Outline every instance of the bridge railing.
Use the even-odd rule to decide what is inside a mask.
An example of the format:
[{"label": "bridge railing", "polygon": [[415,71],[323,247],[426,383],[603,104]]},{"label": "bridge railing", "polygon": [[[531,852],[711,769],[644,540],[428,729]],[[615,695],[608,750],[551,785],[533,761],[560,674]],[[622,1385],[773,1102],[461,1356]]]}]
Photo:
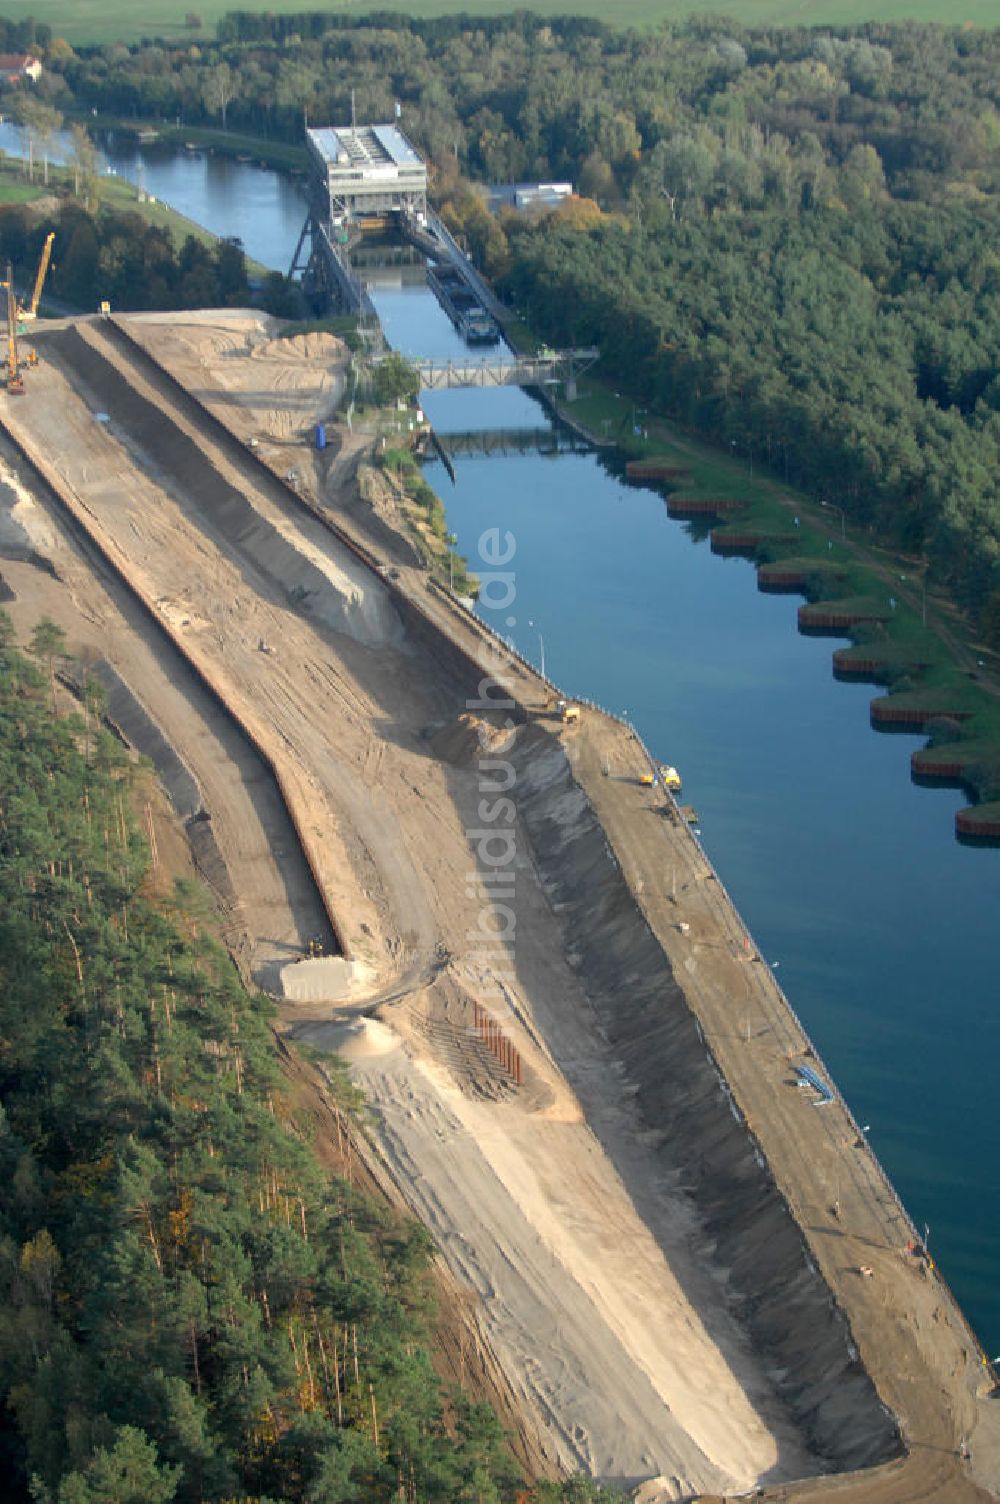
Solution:
[{"label": "bridge railing", "polygon": [[[537,386],[571,378],[599,357],[598,350],[589,348],[555,352],[539,356],[473,359],[451,358],[442,361],[418,358],[408,362],[419,375],[424,390],[438,390],[464,387]],[[387,357],[387,353],[374,356],[373,364]]]}]

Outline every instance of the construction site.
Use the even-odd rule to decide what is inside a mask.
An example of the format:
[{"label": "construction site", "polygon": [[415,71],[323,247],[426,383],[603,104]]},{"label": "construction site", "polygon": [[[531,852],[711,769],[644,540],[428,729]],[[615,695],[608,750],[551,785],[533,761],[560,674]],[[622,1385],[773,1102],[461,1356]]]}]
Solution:
[{"label": "construction site", "polygon": [[281,324],[253,311],[229,311],[55,321],[35,333],[39,359],[19,392],[0,396],[0,592],[22,638],[43,613],[64,628],[70,655],[107,687],[109,721],[158,771],[199,873],[216,898],[230,952],[245,979],[275,997],[283,1039],[341,1057],[370,1106],[356,1149],[372,1182],[432,1232],[453,1328],[451,1371],[498,1408],[529,1477],[586,1474],[631,1491],[644,1504],[750,1496],[774,1500],[846,1499],[858,1504],[971,1504],[999,1496],[1000,1405],[985,1355],[708,861],[630,727],[589,707],[568,716],[554,689],[428,576],[406,534],[393,488],[367,462],[366,439],[343,428],[323,451],[309,442],[316,422],[336,425],[350,354],[330,333],[282,337]]}]

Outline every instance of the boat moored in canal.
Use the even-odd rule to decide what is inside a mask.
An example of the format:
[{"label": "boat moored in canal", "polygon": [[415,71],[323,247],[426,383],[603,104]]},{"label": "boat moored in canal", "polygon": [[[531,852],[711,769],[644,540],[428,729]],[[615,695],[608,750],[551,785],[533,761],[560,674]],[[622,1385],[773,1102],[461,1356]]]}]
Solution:
[{"label": "boat moored in canal", "polygon": [[427,282],[441,306],[467,344],[492,345],[500,341],[500,330],[495,320],[482,305],[457,268],[449,264],[427,264]]}]

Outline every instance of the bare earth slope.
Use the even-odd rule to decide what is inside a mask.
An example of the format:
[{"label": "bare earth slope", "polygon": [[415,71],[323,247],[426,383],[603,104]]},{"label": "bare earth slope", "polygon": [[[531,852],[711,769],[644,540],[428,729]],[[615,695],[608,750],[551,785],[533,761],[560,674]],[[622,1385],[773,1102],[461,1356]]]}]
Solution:
[{"label": "bare earth slope", "polygon": [[[891,1205],[880,1207],[878,1171],[865,1162],[840,1226],[827,1233],[820,1206],[797,1205],[808,1246],[786,1200],[845,1152],[832,1137],[810,1164],[815,1114],[782,1081],[801,1042],[768,992],[752,995],[770,1034],[737,1052],[726,997],[749,997],[731,914],[712,892],[696,850],[634,788],[636,750],[620,728],[595,721],[562,742],[543,710],[543,689],[522,674],[518,694],[529,716],[516,740],[516,948],[502,963],[476,936],[484,906],[469,832],[482,823],[480,757],[460,721],[477,676],[458,651],[461,623],[436,634],[410,602],[429,598],[415,571],[392,589],[114,340],[86,326],[45,340],[51,362],[36,372],[30,400],[7,416],[74,516],[146,606],[118,611],[123,637],[169,640],[207,692],[229,707],[274,773],[321,898],[351,965],[306,962],[268,977],[285,995],[288,1027],[344,1053],[376,1108],[377,1170],[430,1226],[453,1274],[479,1297],[482,1335],[503,1366],[541,1451],[559,1465],[629,1482],[657,1478],[653,1498],[685,1498],[878,1462],[898,1451],[894,1429],[857,1357],[866,1360],[911,1438],[927,1437],[924,1492],[909,1459],[870,1479],[884,1498],[977,1498],[955,1450],[976,1425],[974,1343],[939,1291],[903,1263]],[[483,1043],[482,1000],[501,992],[503,1041],[518,1052],[518,1080]],[[271,961],[253,870],[229,871],[253,919],[259,957]],[[213,755],[174,718],[189,768],[206,789]],[[682,911],[664,909],[664,858],[689,869]],[[154,673],[140,681],[146,706],[166,731],[170,695]],[[237,807],[220,798],[219,849],[230,850]],[[732,1052],[731,1103],[715,1065]],[[857,1246],[878,1275],[863,1282],[856,1273]],[[895,1342],[893,1375],[880,1371],[879,1351]],[[622,777],[601,778],[609,758]]]}]

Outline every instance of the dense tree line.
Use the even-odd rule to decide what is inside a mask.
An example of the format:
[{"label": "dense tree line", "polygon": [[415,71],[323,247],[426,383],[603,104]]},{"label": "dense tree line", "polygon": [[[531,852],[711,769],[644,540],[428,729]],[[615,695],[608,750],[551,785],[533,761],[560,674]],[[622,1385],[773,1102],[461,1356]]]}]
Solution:
[{"label": "dense tree line", "polygon": [[36,22],[32,16],[15,19],[0,18],[0,52],[13,54],[48,49],[52,40],[51,26]]},{"label": "dense tree line", "polygon": [[[928,554],[933,569],[1000,646],[1000,514],[996,491],[1000,352],[996,207],[1000,186],[1000,31],[873,23],[848,29],[746,28],[731,20],[706,16],[640,33],[573,18],[542,19],[525,12],[487,20],[309,12],[280,16],[235,11],[221,21],[216,43],[102,47],[78,54],[57,39],[50,47],[41,89],[55,103],[171,119],[176,115],[299,140],[304,121],[346,121],[354,89],[360,118],[391,119],[398,100],[405,128],[432,159],[436,192],[477,260],[528,310],[545,337],[597,339],[613,377],[701,432],[731,443],[849,510],[884,536]],[[535,225],[491,216],[470,181],[571,178],[583,197],[554,219]]]},{"label": "dense tree line", "polygon": [[243,989],[190,894],[164,906],[146,896],[147,851],[130,809],[128,763],[99,722],[99,696],[88,691],[81,714],[57,717],[53,694],[62,634],[44,619],[33,634],[33,663],[13,646],[10,620],[0,612],[0,1312],[0,1468],[6,1500],[52,1504],[165,1504],[169,1501],[495,1501],[513,1496],[517,1479],[492,1413],[457,1399],[448,1419],[426,1349],[428,1237],[320,1168],[294,1127],[280,1089],[267,1003]]},{"label": "dense tree line", "polygon": [[851,30],[749,29],[715,16],[637,34],[572,17],[543,20],[526,12],[487,20],[456,15],[423,21],[386,12],[358,18],[327,12],[281,15],[233,12],[219,23],[217,43],[151,42],[132,47],[116,44],[74,52],[62,38],[51,42],[39,91],[55,105],[144,117],[209,122],[298,141],[304,121],[349,120],[352,88],[361,119],[390,119],[399,100],[407,129],[439,165],[453,155],[469,175],[492,181],[569,176],[592,196],[627,198],[633,190],[663,191],[679,204],[696,200],[723,209],[758,203],[822,202],[837,182],[850,200],[888,189],[898,196],[928,195],[957,178],[979,189],[996,187],[1000,130],[1000,32],[873,23]]},{"label": "dense tree line", "polygon": [[740,214],[672,221],[668,209],[651,206],[643,225],[601,216],[588,227],[554,216],[541,225],[509,222],[507,292],[552,343],[600,345],[607,373],[636,396],[847,510],[848,514],[908,551],[927,554],[934,578],[977,615],[1000,647],[1000,260],[996,253],[1000,214],[995,206],[942,208],[899,204],[787,216]]},{"label": "dense tree line", "polygon": [[22,281],[28,282],[50,229],[56,233],[55,251],[46,289],[53,297],[92,312],[104,298],[120,309],[177,309],[222,306],[245,306],[251,299],[241,244],[225,239],[210,247],[190,235],[178,249],[168,230],[147,224],[138,214],[104,208],[92,214],[75,202],[67,202],[54,214],[40,215],[29,206],[6,207],[0,214],[0,262],[11,261]]}]

